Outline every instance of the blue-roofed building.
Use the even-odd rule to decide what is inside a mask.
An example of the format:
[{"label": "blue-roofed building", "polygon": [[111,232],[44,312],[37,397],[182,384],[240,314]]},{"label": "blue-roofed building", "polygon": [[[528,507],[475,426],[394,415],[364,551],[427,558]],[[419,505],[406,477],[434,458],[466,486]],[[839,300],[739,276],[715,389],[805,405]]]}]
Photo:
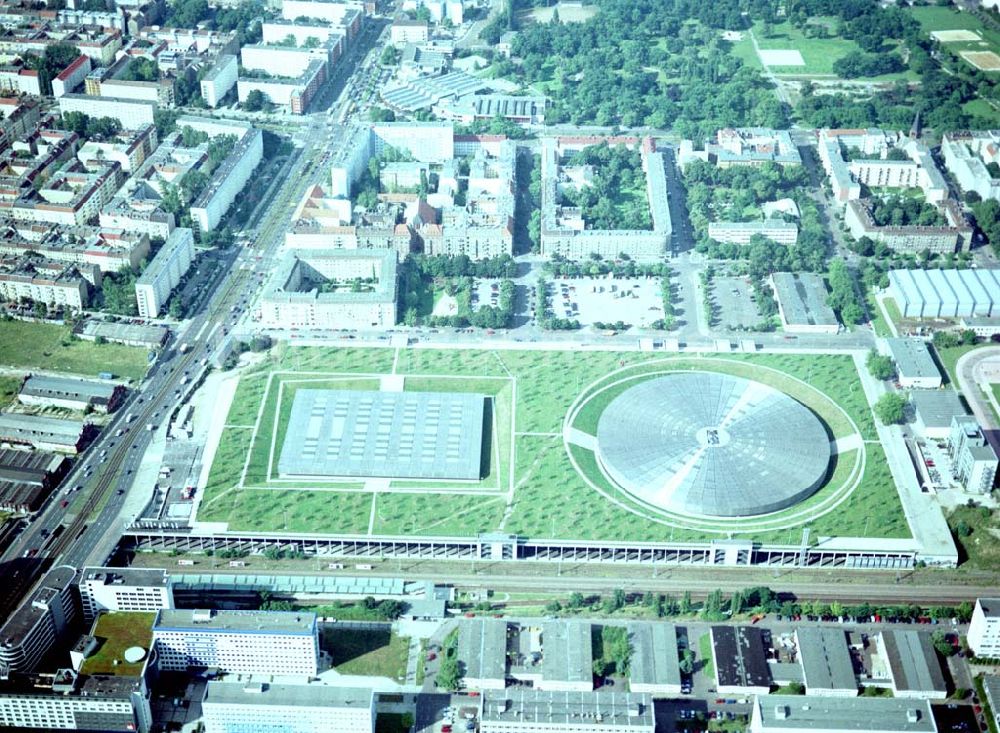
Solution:
[{"label": "blue-roofed building", "polygon": [[988,318],[1000,318],[1000,270],[969,269],[965,270],[893,270],[889,272],[889,293],[896,301],[902,315],[907,318],[967,318],[971,317]]}]

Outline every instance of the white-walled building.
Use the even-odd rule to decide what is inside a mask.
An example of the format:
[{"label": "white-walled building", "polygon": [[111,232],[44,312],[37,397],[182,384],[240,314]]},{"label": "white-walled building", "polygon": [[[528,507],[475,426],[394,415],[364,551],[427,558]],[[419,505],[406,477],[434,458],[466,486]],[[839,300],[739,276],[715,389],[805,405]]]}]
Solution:
[{"label": "white-walled building", "polygon": [[417,44],[425,42],[429,39],[427,22],[405,19],[396,19],[390,27],[390,41],[393,46],[397,48],[401,48],[409,43]]},{"label": "white-walled building", "polygon": [[895,363],[897,376],[900,386],[907,389],[939,389],[942,384],[942,375],[929,351],[927,343],[921,339],[912,337],[900,337],[898,338],[886,338],[885,343],[889,354]]},{"label": "white-walled building", "polygon": [[480,699],[480,733],[654,733],[656,726],[654,705],[650,694],[626,692],[565,692],[542,691],[525,687],[518,687],[505,690],[486,691]]},{"label": "white-walled building", "polygon": [[158,655],[161,670],[186,671],[192,667],[211,667],[227,673],[313,676],[317,674],[319,662],[318,632],[316,615],[310,612],[226,611],[161,609],[153,625],[153,642]]},{"label": "white-walled building", "polygon": [[60,115],[72,111],[81,112],[92,117],[111,117],[118,120],[124,129],[137,129],[155,123],[154,115],[157,108],[157,103],[152,101],[134,100],[79,94],[66,93],[58,99]]},{"label": "white-walled building", "polygon": [[966,491],[982,494],[989,494],[994,486],[1000,462],[994,449],[987,439],[981,427],[972,416],[955,416],[952,421],[950,433],[948,437],[948,449],[953,461],[954,475]]},{"label": "white-walled building", "polygon": [[93,67],[89,56],[81,55],[52,79],[51,83],[53,96],[57,98],[69,93],[82,83]]},{"label": "white-walled building", "polygon": [[34,591],[0,626],[0,665],[12,672],[28,673],[34,671],[36,666],[62,636],[73,619],[76,611],[72,596],[72,582],[76,574],[75,568],[60,565],[49,572]]},{"label": "white-walled building", "polygon": [[938,733],[929,701],[908,699],[852,697],[809,697],[766,694],[754,698],[749,729],[750,733],[856,733],[861,730],[873,733]]},{"label": "white-walled building", "polygon": [[209,107],[214,108],[218,106],[223,97],[236,85],[238,76],[238,61],[236,55],[226,54],[220,54],[214,64],[200,82],[201,95]]},{"label": "white-walled building", "polygon": [[201,703],[205,733],[272,733],[279,730],[283,733],[373,733],[375,720],[374,691],[370,688],[343,687],[324,684],[275,684],[268,682],[224,682],[212,681],[207,684],[204,697]]},{"label": "white-walled building", "polygon": [[798,227],[796,223],[786,221],[782,219],[770,219],[762,221],[740,222],[711,222],[708,227],[708,234],[709,238],[721,243],[729,243],[743,245],[749,244],[753,236],[761,236],[782,245],[793,245],[797,242]]},{"label": "white-walled building", "polygon": [[136,282],[135,286],[139,315],[145,318],[154,318],[159,316],[172,291],[178,284],[194,260],[194,244],[193,231],[188,228],[176,228],[171,233],[156,255]]},{"label": "white-walled building", "polygon": [[978,598],[973,613],[968,630],[967,639],[970,648],[976,656],[995,659],[1000,657],[1000,598]]},{"label": "white-walled building", "polygon": [[943,135],[941,149],[946,168],[954,177],[963,192],[975,191],[983,200],[990,199],[1000,200],[1000,178],[992,176],[987,166],[990,163],[1000,163],[1000,130],[974,132],[951,132]]},{"label": "white-walled building", "polygon": [[92,568],[84,568],[78,584],[84,621],[90,623],[102,611],[148,612],[173,608],[173,597],[168,573],[161,569],[123,568]]}]

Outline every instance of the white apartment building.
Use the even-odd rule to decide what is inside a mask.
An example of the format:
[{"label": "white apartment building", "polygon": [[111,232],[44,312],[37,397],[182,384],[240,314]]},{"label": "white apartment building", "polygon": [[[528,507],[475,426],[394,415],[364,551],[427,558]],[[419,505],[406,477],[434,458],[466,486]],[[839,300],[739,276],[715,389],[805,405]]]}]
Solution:
[{"label": "white apartment building", "polygon": [[59,669],[54,674],[18,675],[0,682],[0,726],[7,730],[111,730],[148,732],[151,727],[151,715],[148,702],[148,689],[141,678],[109,675],[93,676],[81,676],[70,669]]},{"label": "white apartment building", "polygon": [[409,43],[417,44],[426,42],[429,39],[427,22],[404,19],[400,19],[393,22],[390,28],[390,41],[393,46],[397,48],[401,48]]},{"label": "white apartment building", "polygon": [[136,282],[135,286],[139,315],[144,318],[155,318],[159,316],[172,291],[178,284],[194,260],[194,244],[193,231],[188,228],[176,228],[171,233],[156,255]]},{"label": "white apartment building", "polygon": [[91,568],[83,569],[79,584],[82,611],[85,622],[90,623],[102,611],[148,612],[173,608],[173,597],[168,573],[161,569],[119,568]]},{"label": "white apartment building", "polygon": [[983,200],[990,199],[1000,200],[1000,179],[992,176],[987,167],[987,163],[1000,163],[1000,130],[975,132],[956,132],[946,133],[942,138],[941,150],[946,167],[952,174],[963,192],[975,191]]},{"label": "white apartment building", "polygon": [[387,146],[407,151],[418,161],[440,163],[450,160],[455,157],[454,140],[454,127],[452,122],[401,122],[399,123],[385,123],[373,125],[371,129],[372,135],[370,154],[379,155]]},{"label": "white apartment building", "polygon": [[404,0],[402,7],[403,11],[414,11],[421,7],[426,7],[433,22],[440,23],[447,19],[454,25],[461,25],[464,19],[464,10],[462,0]]},{"label": "white apartment building", "polygon": [[292,685],[288,684],[219,682],[208,682],[202,702],[203,722],[206,733],[272,733],[279,730],[283,733],[372,733],[375,724],[374,691],[370,688],[356,688],[317,684]]},{"label": "white apartment building", "polygon": [[89,304],[89,286],[87,281],[75,265],[29,259],[19,260],[16,267],[9,269],[0,268],[0,300],[15,302],[22,298],[26,298],[52,306],[63,306],[79,310]]},{"label": "white apartment building", "polygon": [[162,670],[185,671],[192,667],[212,667],[226,673],[315,676],[319,667],[318,632],[316,614],[308,612],[175,610],[165,609],[159,611],[153,625],[153,641]]},{"label": "white apartment building", "polygon": [[[334,0],[282,0],[282,19],[294,20],[300,17],[305,17],[323,20],[334,25],[351,27],[355,25],[360,26],[360,18],[364,13],[364,7],[361,3],[353,2],[342,2]],[[352,37],[358,30],[354,27],[350,34]]]},{"label": "white apartment building", "polygon": [[968,630],[967,639],[969,646],[976,656],[987,658],[1000,658],[1000,598],[978,598],[976,603]]},{"label": "white apartment building", "polygon": [[89,56],[81,55],[54,78],[51,83],[53,96],[58,98],[70,92],[80,84],[81,84],[92,69],[92,62]]},{"label": "white apartment building", "polygon": [[236,55],[222,54],[217,58],[215,63],[200,82],[201,95],[210,108],[215,108],[237,82],[238,74],[238,63]]},{"label": "white apartment building", "polygon": [[217,227],[262,160],[263,154],[263,133],[246,123],[195,117],[183,117],[177,120],[178,127],[188,126],[204,132],[211,137],[228,134],[237,136],[238,140],[226,160],[213,172],[211,180],[206,188],[191,205],[190,214],[202,232],[211,231]]},{"label": "white apartment building", "polygon": [[743,245],[749,244],[753,236],[758,235],[782,245],[793,245],[797,242],[798,226],[793,222],[788,222],[781,219],[771,219],[763,221],[741,222],[713,222],[709,224],[708,231],[709,238],[721,243],[729,243]]},{"label": "white apartment building", "polygon": [[92,117],[111,117],[118,120],[124,129],[138,129],[155,123],[154,114],[157,108],[157,102],[138,100],[120,99],[82,94],[65,94],[58,99],[60,114],[72,111],[82,112]]},{"label": "white apartment building", "polygon": [[290,35],[298,46],[302,46],[312,38],[325,46],[330,38],[334,38],[333,43],[329,45],[329,49],[332,53],[332,61],[336,61],[344,52],[346,44],[346,32],[338,26],[315,22],[275,20],[262,23],[262,44],[269,44],[283,43]]},{"label": "white apartment building", "polygon": [[975,419],[969,416],[954,416],[948,437],[948,449],[953,461],[954,474],[965,490],[973,493],[988,494],[992,491],[1000,463],[996,452],[985,436],[984,432]]},{"label": "white apartment building", "polygon": [[0,92],[5,93],[41,95],[40,78],[38,72],[18,66],[0,66]]}]

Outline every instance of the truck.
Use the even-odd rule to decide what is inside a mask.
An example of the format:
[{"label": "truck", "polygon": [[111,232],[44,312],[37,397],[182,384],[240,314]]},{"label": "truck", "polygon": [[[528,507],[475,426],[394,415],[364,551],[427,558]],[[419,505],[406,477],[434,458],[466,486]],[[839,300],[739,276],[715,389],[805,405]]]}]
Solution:
[{"label": "truck", "polygon": [[152,432],[155,428],[156,427],[154,423],[151,422],[147,424],[146,429],[148,432]]},{"label": "truck", "polygon": [[179,353],[183,354],[187,352],[190,347],[187,343],[183,343],[178,346],[178,349]]},{"label": "truck", "polygon": [[98,378],[102,380],[111,380],[115,377],[114,373],[105,371],[98,374]]}]

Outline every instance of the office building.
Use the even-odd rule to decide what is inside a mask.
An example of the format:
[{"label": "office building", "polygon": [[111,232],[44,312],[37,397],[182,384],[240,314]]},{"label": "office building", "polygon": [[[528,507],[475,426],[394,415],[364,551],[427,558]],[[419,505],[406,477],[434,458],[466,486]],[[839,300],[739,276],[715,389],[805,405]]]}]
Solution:
[{"label": "office building", "polygon": [[844,630],[832,628],[800,627],[795,630],[795,637],[807,695],[847,697],[858,696],[859,688]]},{"label": "office building", "polygon": [[428,25],[425,21],[410,20],[406,18],[401,18],[393,21],[390,27],[390,43],[397,48],[401,48],[407,44],[418,44],[428,41]]},{"label": "office building", "polygon": [[950,270],[889,270],[889,293],[895,300],[903,317],[908,318],[1000,317],[1000,270],[980,269]]},{"label": "office building", "polygon": [[876,636],[876,647],[879,655],[888,667],[893,695],[897,698],[942,699],[947,698],[948,690],[938,657],[929,633],[910,630],[901,631],[893,630],[885,630]]},{"label": "office building", "polygon": [[101,611],[148,612],[174,608],[173,598],[169,574],[163,569],[122,568],[84,568],[78,583],[84,621],[90,623]]},{"label": "office building", "polygon": [[156,255],[136,282],[135,286],[139,315],[144,318],[155,318],[161,315],[163,309],[173,290],[190,267],[194,259],[194,242],[192,229],[178,228],[173,230]]},{"label": "office building", "polygon": [[316,683],[296,685],[265,682],[226,682],[212,681],[207,684],[202,702],[203,721],[205,733],[321,733],[373,733],[375,719],[375,695],[371,688],[343,687]]},{"label": "office building", "polygon": [[[264,293],[261,304],[261,326],[268,328],[312,328],[327,329],[392,326],[396,321],[396,253],[391,250],[360,249],[356,250],[311,250],[289,249],[277,264]],[[351,283],[355,281],[366,283],[359,288]]]},{"label": "office building", "polygon": [[309,612],[221,611],[161,609],[157,614],[153,627],[153,638],[161,669],[185,672],[192,668],[214,668],[227,673],[315,676],[320,662],[316,614]]},{"label": "office building", "polygon": [[998,457],[993,447],[987,439],[982,429],[973,417],[957,416],[953,418],[948,442],[948,450],[953,462],[953,471],[955,478],[967,492],[979,494],[988,494],[993,490],[998,470]]},{"label": "office building", "polygon": [[856,733],[861,730],[870,733],[938,733],[929,701],[925,700],[882,698],[805,697],[762,694],[754,699],[749,729],[750,733]]},{"label": "office building", "polygon": [[967,635],[967,640],[969,647],[977,657],[992,659],[1000,659],[1000,598],[978,598],[974,608]]},{"label": "office building", "polygon": [[942,384],[942,375],[929,351],[927,343],[923,339],[908,337],[886,339],[885,344],[896,366],[897,380],[901,387],[908,389],[939,389]]},{"label": "office building", "polygon": [[76,612],[71,590],[77,570],[68,566],[58,566],[48,572],[31,595],[9,616],[0,628],[0,668],[11,672],[32,673],[40,661],[64,635]]},{"label": "office building", "polygon": [[29,446],[37,450],[46,450],[74,454],[82,450],[91,437],[97,432],[93,425],[79,421],[16,413],[0,413],[0,443],[17,447]]},{"label": "office building", "polygon": [[507,641],[507,622],[501,619],[485,618],[470,619],[460,622],[457,653],[457,657],[464,672],[463,679],[465,687],[471,690],[502,689],[506,687]]},{"label": "office building", "polygon": [[676,628],[673,624],[640,622],[629,622],[627,630],[631,651],[629,666],[629,690],[634,693],[647,693],[660,696],[681,694],[681,678]]},{"label": "office building", "polygon": [[31,375],[23,383],[17,399],[23,404],[41,406],[51,406],[83,411],[89,408],[97,412],[109,413],[115,411],[124,399],[127,391],[123,385],[100,381],[88,380],[70,377],[61,377],[38,375]]},{"label": "office building", "polygon": [[542,647],[541,678],[534,683],[537,690],[560,692],[585,692],[593,690],[593,656],[591,634],[591,625],[587,622],[575,620],[562,620],[544,623],[542,627]]},{"label": "office building", "polygon": [[643,693],[544,691],[523,687],[517,687],[506,690],[487,690],[481,697],[480,718],[480,733],[573,733],[654,733],[656,726],[654,706],[650,694]]}]

